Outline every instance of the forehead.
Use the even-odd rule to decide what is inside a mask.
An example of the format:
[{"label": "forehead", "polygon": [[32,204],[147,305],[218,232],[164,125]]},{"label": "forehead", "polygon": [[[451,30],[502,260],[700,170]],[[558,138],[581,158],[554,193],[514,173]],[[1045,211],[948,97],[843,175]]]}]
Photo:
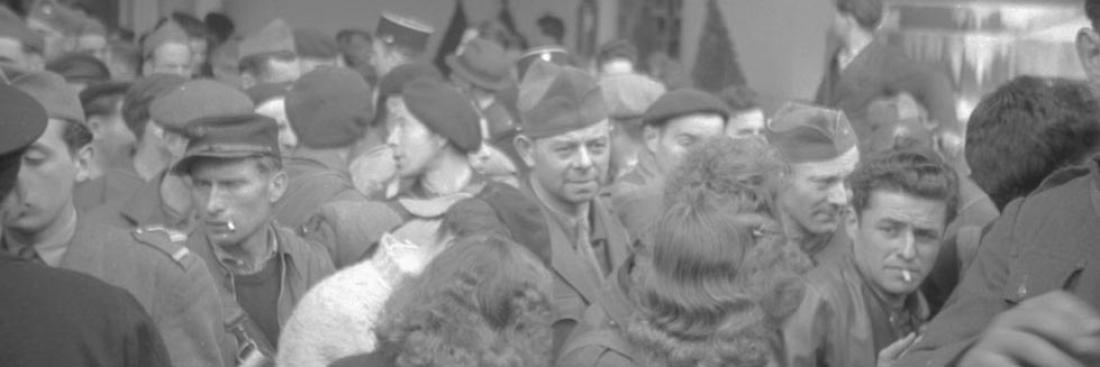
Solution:
[{"label": "forehead", "polygon": [[255,108],[256,112],[272,118],[280,117],[285,115],[285,98],[274,98],[262,103]]},{"label": "forehead", "polygon": [[715,135],[720,133],[725,123],[722,117],[716,114],[704,113],[706,114],[694,114],[676,117],[668,121],[665,126],[664,130],[669,133],[676,134],[707,135]]},{"label": "forehead", "polygon": [[807,162],[791,164],[791,169],[794,174],[806,177],[845,176],[849,175],[855,168],[859,161],[859,153],[857,148],[853,147],[847,152],[837,157],[828,160],[812,162]]},{"label": "forehead", "polygon": [[190,46],[188,45],[176,43],[168,43],[159,46],[154,51],[154,56],[157,60],[186,59],[190,59]]},{"label": "forehead", "polygon": [[585,142],[609,137],[611,126],[609,120],[606,119],[591,126],[580,129],[574,130],[561,134],[550,137],[543,138],[538,140],[552,144],[559,143],[568,143]]},{"label": "forehead", "polygon": [[871,192],[867,208],[862,212],[872,220],[887,219],[909,223],[923,227],[936,228],[945,224],[947,205],[944,201],[932,200],[892,190],[883,190],[879,189]]},{"label": "forehead", "polygon": [[48,121],[47,127],[43,133],[31,146],[32,149],[59,150],[66,148],[63,138],[64,130],[68,122],[62,120],[50,118]]},{"label": "forehead", "polygon": [[204,179],[211,180],[235,178],[252,178],[260,175],[257,158],[228,158],[200,157],[194,159],[191,164],[190,171],[192,177],[196,179]]}]

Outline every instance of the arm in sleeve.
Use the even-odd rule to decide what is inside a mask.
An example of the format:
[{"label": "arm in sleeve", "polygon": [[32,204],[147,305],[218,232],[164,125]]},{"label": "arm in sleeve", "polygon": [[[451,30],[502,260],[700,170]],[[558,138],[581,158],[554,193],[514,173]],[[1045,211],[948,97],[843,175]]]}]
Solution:
[{"label": "arm in sleeve", "polygon": [[1020,205],[1018,200],[1007,207],[1004,215],[995,222],[989,232],[982,240],[977,255],[960,284],[947,302],[944,309],[930,322],[920,342],[894,366],[902,367],[929,366],[950,366],[967,350],[995,316],[1009,308],[1009,303],[1005,301],[1000,293],[1008,279],[1011,256],[1015,246],[1012,235]]},{"label": "arm in sleeve", "polygon": [[154,307],[162,311],[158,325],[175,366],[180,367],[193,366],[197,367],[224,366],[232,366],[235,356],[234,344],[225,329],[221,301],[213,276],[200,259],[193,255],[188,255],[179,260],[182,267],[176,264],[165,264],[160,267],[160,287],[165,290],[158,298],[158,302]]},{"label": "arm in sleeve", "polygon": [[125,362],[125,367],[168,367],[174,365],[171,361],[163,339],[154,322],[149,315],[133,296],[126,292],[118,292],[118,309],[113,313],[117,319],[112,324],[120,326],[122,334],[119,339],[123,342],[122,355],[118,359]]}]

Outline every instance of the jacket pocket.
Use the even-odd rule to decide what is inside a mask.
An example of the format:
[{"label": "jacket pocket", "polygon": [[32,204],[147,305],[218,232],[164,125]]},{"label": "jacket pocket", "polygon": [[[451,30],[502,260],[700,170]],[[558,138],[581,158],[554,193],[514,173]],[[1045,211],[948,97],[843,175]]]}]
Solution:
[{"label": "jacket pocket", "polygon": [[1018,303],[1026,299],[1053,291],[1064,289],[1071,290],[1087,263],[1084,259],[1045,250],[1035,249],[1025,249],[1013,261],[1009,271],[1008,281],[1002,291],[1003,298],[1011,303]]}]

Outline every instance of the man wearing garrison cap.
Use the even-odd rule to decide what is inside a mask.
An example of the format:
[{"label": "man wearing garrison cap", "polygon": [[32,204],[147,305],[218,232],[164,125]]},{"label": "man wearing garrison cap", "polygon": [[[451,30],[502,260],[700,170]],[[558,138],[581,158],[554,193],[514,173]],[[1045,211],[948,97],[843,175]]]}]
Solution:
[{"label": "man wearing garrison cap", "polygon": [[[5,279],[0,288],[0,313],[5,317],[5,329],[16,331],[0,334],[0,360],[25,366],[171,366],[164,343],[150,316],[128,291],[84,275],[52,268],[0,251],[0,279]],[[45,134],[49,123],[46,110],[32,97],[0,79],[0,202],[6,203],[0,210],[6,222],[11,210],[18,210],[19,199],[14,196],[26,152]]]},{"label": "man wearing garrison cap", "polygon": [[86,16],[71,7],[54,0],[45,0],[36,2],[27,15],[26,24],[33,31],[43,36],[43,54],[47,60],[51,60],[65,53],[73,50],[75,39],[79,34],[85,22]]},{"label": "man wearing garrison cap", "polygon": [[44,69],[46,60],[44,52],[45,44],[44,37],[31,29],[17,16],[5,7],[0,6],[0,68],[8,68],[26,72],[40,71]]},{"label": "man wearing garrison cap", "polygon": [[221,295],[227,341],[220,346],[236,352],[235,364],[263,362],[258,365],[270,365],[275,355],[280,333],[295,306],[312,286],[333,272],[331,259],[323,248],[300,237],[274,220],[273,209],[286,190],[287,180],[279,150],[277,124],[268,117],[248,112],[236,114],[216,114],[189,120],[185,128],[188,144],[182,159],[172,168],[173,174],[190,177],[190,192],[199,224],[186,241],[187,248],[203,259]]},{"label": "man wearing garrison cap", "polygon": [[120,199],[108,199],[108,204],[94,211],[93,215],[102,216],[103,222],[126,228],[137,228],[157,226],[185,232],[193,228],[196,208],[192,205],[185,178],[166,169],[183,157],[188,141],[185,128],[188,122],[199,118],[228,114],[252,112],[254,108],[248,96],[233,87],[210,80],[195,80],[177,85],[162,93],[156,93],[149,106],[142,137],[143,141],[139,143],[139,156],[135,157],[135,171],[143,181]]},{"label": "man wearing garrison cap", "polygon": [[816,106],[790,103],[780,109],[767,127],[767,137],[791,167],[791,171],[781,184],[777,198],[781,221],[788,239],[796,243],[818,264],[834,259],[842,247],[844,231],[839,230],[847,210],[849,195],[845,182],[860,160],[857,138],[843,112]]},{"label": "man wearing garrison cap", "polygon": [[556,350],[577,324],[585,308],[597,300],[606,275],[625,260],[629,252],[630,237],[600,195],[606,181],[611,149],[610,124],[603,94],[595,79],[581,70],[536,60],[520,86],[519,105],[523,130],[515,142],[518,152],[530,171],[522,183],[527,195],[539,203],[551,234],[551,268],[555,274],[554,290],[554,346]]},{"label": "man wearing garrison cap", "polygon": [[44,107],[49,120],[45,131],[24,155],[17,188],[11,199],[14,209],[6,210],[3,217],[3,237],[0,248],[5,252],[47,265],[84,273],[129,291],[151,315],[166,343],[174,366],[221,366],[231,351],[217,348],[223,336],[220,300],[212,279],[199,259],[191,255],[165,232],[151,229],[124,229],[107,225],[77,211],[73,203],[73,184],[87,176],[87,168],[91,161],[91,133],[84,124],[83,112],[76,94],[56,73],[40,72],[25,75],[13,81],[13,85],[35,98]]},{"label": "man wearing garrison cap", "polygon": [[951,155],[960,154],[962,146],[962,129],[956,114],[954,93],[949,79],[944,74],[905,56],[903,51],[889,46],[882,37],[877,37],[875,33],[883,17],[882,0],[833,0],[836,7],[835,17],[830,30],[830,40],[836,40],[838,45],[828,45],[830,54],[824,78],[818,88],[815,103],[841,110],[851,119],[852,127],[859,139],[861,147],[867,145],[871,137],[872,126],[877,123],[868,116],[868,107],[878,99],[892,98],[902,93],[909,93],[927,111],[932,123],[937,126],[935,130],[937,143]]},{"label": "man wearing garrison cap", "polygon": [[247,36],[240,42],[238,50],[238,63],[242,85],[242,89],[249,89],[257,85],[293,82],[303,74],[293,31],[282,19],[275,19],[259,30]]},{"label": "man wearing garrison cap", "polygon": [[300,229],[313,214],[324,204],[335,201],[364,201],[367,197],[355,190],[347,170],[351,148],[365,135],[369,123],[373,118],[373,109],[370,99],[372,92],[371,87],[353,70],[340,67],[322,67],[304,75],[290,87],[285,98],[286,115],[293,133],[298,139],[298,145],[293,152],[284,152],[285,166],[289,181],[285,195],[275,208],[275,219],[281,224],[293,229]]},{"label": "man wearing garrison cap", "polygon": [[191,76],[192,51],[190,47],[188,37],[184,30],[174,21],[167,21],[147,36],[142,44],[143,75],[147,76],[158,73],[176,74],[186,77]]},{"label": "man wearing garrison cap", "polygon": [[724,133],[728,116],[728,110],[722,101],[707,93],[693,89],[679,89],[663,95],[652,104],[641,118],[644,131],[644,149],[639,155],[639,161],[632,171],[622,176],[612,189],[612,202],[620,219],[633,236],[639,239],[662,208],[662,196],[666,176],[672,172],[690,149]]},{"label": "man wearing garrison cap", "polygon": [[398,66],[418,59],[426,50],[430,38],[435,29],[431,26],[418,20],[390,13],[383,13],[377,24],[373,41],[373,51],[371,63],[376,70],[376,75],[383,76]]},{"label": "man wearing garrison cap", "polygon": [[302,74],[307,73],[321,66],[338,67],[344,66],[344,61],[338,43],[334,37],[320,30],[309,28],[297,29],[293,30],[294,41],[296,49],[299,54]]}]

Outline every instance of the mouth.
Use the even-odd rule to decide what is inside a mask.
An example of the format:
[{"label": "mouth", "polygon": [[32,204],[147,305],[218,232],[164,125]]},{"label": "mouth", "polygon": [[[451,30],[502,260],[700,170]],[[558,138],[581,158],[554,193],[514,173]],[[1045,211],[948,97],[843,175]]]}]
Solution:
[{"label": "mouth", "polygon": [[905,283],[912,283],[916,281],[920,273],[919,269],[910,268],[906,267],[886,267],[887,270],[892,271],[897,273]]},{"label": "mouth", "polygon": [[232,221],[217,221],[209,220],[204,222],[207,228],[211,230],[212,232],[225,234],[226,233],[233,233],[237,229],[236,224]]}]

